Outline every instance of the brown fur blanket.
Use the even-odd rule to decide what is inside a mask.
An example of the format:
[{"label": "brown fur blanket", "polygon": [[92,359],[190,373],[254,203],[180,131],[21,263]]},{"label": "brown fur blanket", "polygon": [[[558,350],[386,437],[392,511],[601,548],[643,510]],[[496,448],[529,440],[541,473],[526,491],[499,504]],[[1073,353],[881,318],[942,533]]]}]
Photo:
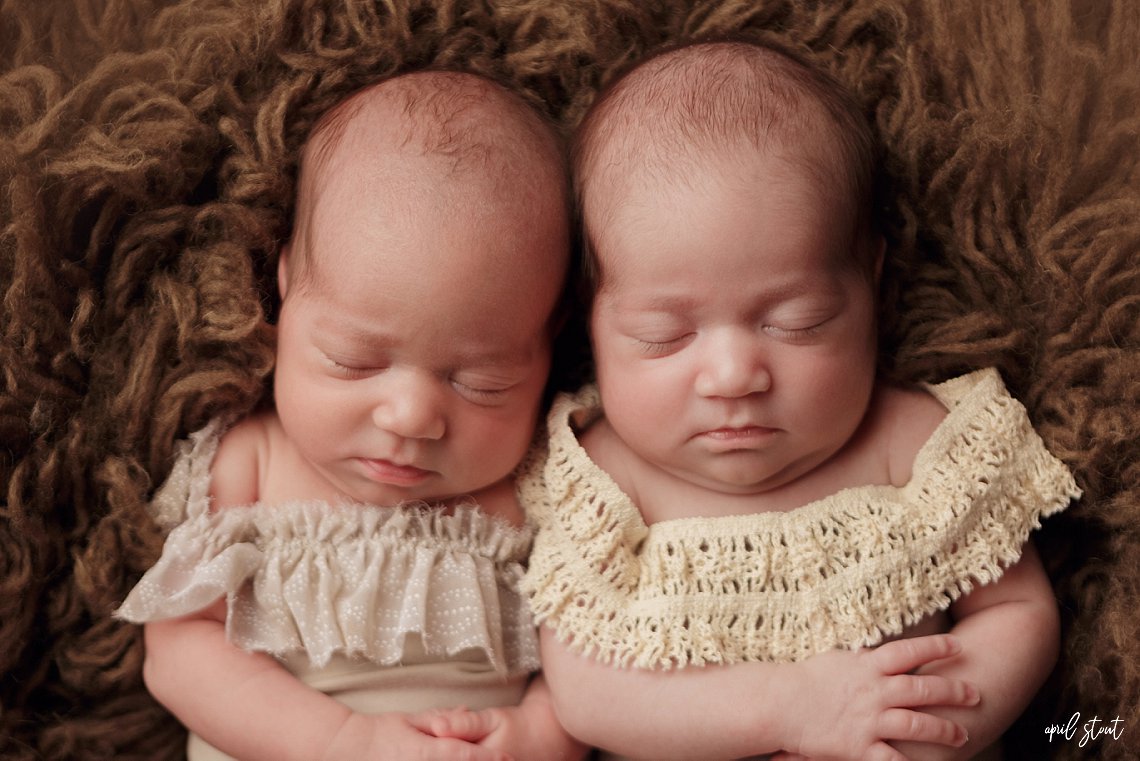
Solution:
[{"label": "brown fur blanket", "polygon": [[[0,4],[0,566],[0,755],[6,759],[160,759],[180,756],[182,730],[150,699],[140,679],[141,633],[108,615],[161,548],[143,505],[169,468],[173,442],[217,413],[247,411],[260,399],[270,369],[275,255],[289,231],[296,152],[315,116],[350,90],[395,71],[431,64],[466,68],[506,78],[570,129],[613,70],[657,44],[687,36],[728,31],[773,35],[819,59],[857,91],[887,148],[890,249],[886,354],[896,376],[930,381],[989,364],[998,366],[1053,451],[1072,467],[1086,497],[1072,509],[1048,521],[1037,538],[1060,600],[1065,639],[1054,677],[1008,736],[1010,758],[1136,758],[1140,753],[1140,371],[1140,13],[1131,1],[770,0],[273,0],[6,0]],[[1122,719],[1122,737],[1048,739],[1045,729],[1079,718]]]}]

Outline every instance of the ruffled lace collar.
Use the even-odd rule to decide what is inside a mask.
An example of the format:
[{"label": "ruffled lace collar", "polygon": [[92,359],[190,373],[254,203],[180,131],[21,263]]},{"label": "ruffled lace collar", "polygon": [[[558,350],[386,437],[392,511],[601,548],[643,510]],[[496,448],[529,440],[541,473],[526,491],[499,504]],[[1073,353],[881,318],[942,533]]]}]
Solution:
[{"label": "ruffled lace collar", "polygon": [[459,505],[452,511],[417,504],[388,507],[301,502],[209,510],[209,469],[224,425],[214,423],[185,442],[169,477],[151,506],[159,523],[171,528],[162,555],[131,592],[116,615],[136,623],[175,617],[202,610],[221,597],[227,597],[227,636],[237,647],[282,656],[304,652],[316,668],[325,665],[335,653],[391,666],[401,662],[409,636],[417,639],[415,649],[443,660],[469,648],[483,651],[494,669],[510,675],[538,668],[537,642],[533,621],[518,588],[533,532],[484,513],[474,504]]},{"label": "ruffled lace collar", "polygon": [[1046,450],[1019,402],[1008,395],[996,370],[984,370],[929,388],[950,412],[916,457],[911,481],[904,486],[865,486],[846,489],[790,512],[666,520],[647,526],[630,498],[584,452],[571,425],[598,414],[595,388],[558,399],[549,417],[549,451],[532,460],[519,488],[526,508],[539,527],[525,583],[537,618],[553,626],[563,640],[606,661],[650,668],[753,660],[794,661],[831,648],[872,645],[952,603],[976,585],[990,583],[1018,558],[1031,530],[1081,494],[1067,469]]}]

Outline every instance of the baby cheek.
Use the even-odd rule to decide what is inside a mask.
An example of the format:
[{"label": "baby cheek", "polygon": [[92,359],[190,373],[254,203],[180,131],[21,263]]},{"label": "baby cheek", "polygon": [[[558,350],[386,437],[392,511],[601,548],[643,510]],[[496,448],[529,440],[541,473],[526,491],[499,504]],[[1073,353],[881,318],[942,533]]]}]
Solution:
[{"label": "baby cheek", "polygon": [[806,373],[796,381],[804,408],[819,418],[825,421],[838,430],[856,426],[862,418],[870,399],[874,383],[874,367],[860,368],[858,361],[853,359],[847,362],[819,368],[815,373]]},{"label": "baby cheek", "polygon": [[670,420],[680,412],[682,405],[675,383],[669,383],[659,372],[640,371],[612,373],[607,377],[598,374],[603,408],[612,425],[617,429],[650,433],[665,428]]},{"label": "baby cheek", "polygon": [[539,416],[544,410],[539,410],[539,399],[531,403],[511,405],[504,409],[495,411],[473,426],[467,443],[473,460],[494,464],[494,468],[502,468],[505,463],[508,470],[520,462],[533,440]]}]

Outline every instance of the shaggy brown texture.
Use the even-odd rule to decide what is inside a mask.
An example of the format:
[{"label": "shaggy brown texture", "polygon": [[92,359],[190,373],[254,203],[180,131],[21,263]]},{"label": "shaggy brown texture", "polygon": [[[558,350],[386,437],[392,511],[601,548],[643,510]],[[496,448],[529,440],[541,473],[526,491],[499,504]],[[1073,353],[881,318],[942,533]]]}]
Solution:
[{"label": "shaggy brown texture", "polygon": [[[245,412],[258,401],[271,368],[272,283],[277,246],[288,235],[295,153],[314,117],[350,90],[391,72],[427,64],[462,67],[499,76],[516,85],[570,128],[612,71],[656,44],[695,34],[734,31],[773,35],[817,57],[854,88],[874,118],[888,152],[891,259],[886,280],[900,307],[887,317],[887,352],[899,377],[931,380],[985,365],[997,365],[1053,450],[1073,468],[1086,497],[1075,508],[1048,522],[1039,539],[1061,603],[1065,643],[1055,676],[1009,737],[1012,758],[1133,758],[1140,754],[1140,621],[1140,355],[1140,74],[1140,13],[1131,1],[1077,2],[852,0],[828,3],[769,0],[639,3],[622,0],[274,0],[2,0],[0,12],[0,479],[0,753],[5,759],[177,758],[183,734],[142,688],[140,631],[108,616],[161,547],[142,505],[169,468],[172,442],[219,412]],[[1046,742],[1044,727],[1078,713],[1125,720],[1120,740]]]}]

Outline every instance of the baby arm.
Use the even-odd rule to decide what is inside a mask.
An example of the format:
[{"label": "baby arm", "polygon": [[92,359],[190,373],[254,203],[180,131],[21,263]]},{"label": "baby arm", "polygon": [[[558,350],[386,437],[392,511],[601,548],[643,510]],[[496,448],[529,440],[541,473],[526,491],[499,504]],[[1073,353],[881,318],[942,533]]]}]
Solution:
[{"label": "baby arm", "polygon": [[330,697],[305,685],[267,654],[244,652],[225,640],[223,600],[210,609],[196,616],[147,624],[145,628],[146,654],[144,677],[149,691],[189,729],[220,750],[243,761],[305,759],[326,761],[394,757],[476,761],[505,759],[503,754],[458,740],[430,737],[426,726],[416,723],[413,716],[397,713],[367,715],[355,713]]},{"label": "baby arm", "polygon": [[1033,544],[1029,541],[1019,562],[1010,567],[998,582],[978,588],[950,607],[955,623],[950,632],[962,642],[962,651],[955,657],[923,666],[919,673],[947,676],[970,681],[978,686],[983,701],[976,707],[941,707],[927,712],[960,723],[969,732],[969,743],[957,749],[925,744],[892,743],[912,760],[969,758],[997,740],[1027,706],[1054,666],[1059,649],[1059,618],[1053,592]]},{"label": "baby arm", "polygon": [[785,749],[819,759],[903,759],[883,739],[908,739],[959,746],[966,738],[962,728],[953,722],[909,709],[918,705],[970,705],[978,701],[975,688],[957,679],[929,680],[906,674],[915,667],[958,653],[958,645],[952,637],[939,635],[891,643],[875,650],[827,652],[797,664],[742,663],[731,666],[694,667],[665,671],[612,667],[570,651],[545,625],[541,631],[542,657],[557,717],[572,735],[585,742],[626,756],[665,759],[737,758]]}]

